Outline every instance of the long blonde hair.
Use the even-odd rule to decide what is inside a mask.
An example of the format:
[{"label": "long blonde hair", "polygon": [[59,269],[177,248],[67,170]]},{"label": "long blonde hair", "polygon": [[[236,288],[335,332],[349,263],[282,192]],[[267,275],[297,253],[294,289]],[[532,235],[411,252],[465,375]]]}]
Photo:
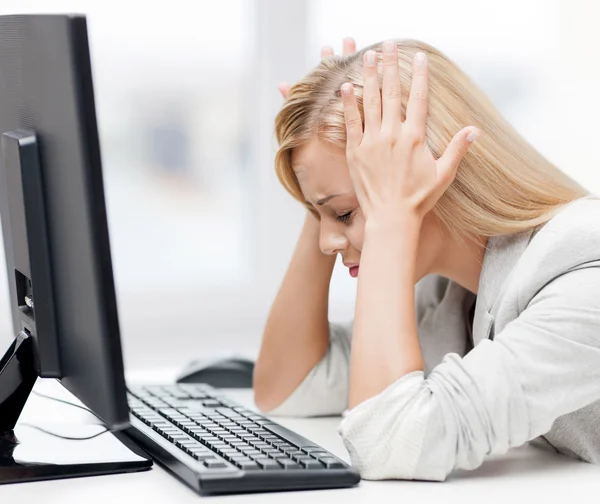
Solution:
[{"label": "long blonde hair", "polygon": [[[505,120],[486,96],[454,63],[434,47],[416,40],[396,40],[402,90],[402,116],[404,120],[411,79],[413,56],[419,51],[426,52],[429,62],[429,102],[427,126],[427,140],[434,157],[440,157],[453,136],[465,126],[475,125],[483,132],[461,161],[455,180],[440,199],[433,210],[449,231],[462,238],[511,234],[528,230],[544,224],[564,205],[589,193],[545,158],[533,147]],[[279,146],[275,160],[276,173],[282,184],[295,199],[305,202],[291,164],[293,150],[316,138],[345,149],[346,135],[340,88],[345,81],[353,83],[360,113],[362,117],[363,55],[369,49],[376,50],[379,62],[379,81],[381,89],[382,78],[381,53],[382,41],[347,56],[333,56],[324,60],[312,71],[292,87],[275,121],[275,133]]]}]

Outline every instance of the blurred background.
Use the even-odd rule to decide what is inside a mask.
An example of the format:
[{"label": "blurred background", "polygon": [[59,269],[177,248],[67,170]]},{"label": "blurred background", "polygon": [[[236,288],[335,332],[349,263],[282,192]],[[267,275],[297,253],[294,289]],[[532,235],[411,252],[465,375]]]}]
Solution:
[{"label": "blurred background", "polygon": [[[600,46],[600,4],[592,0],[506,0],[499,2],[468,0],[309,0],[172,0],[165,2],[146,0],[1,0],[0,14],[67,12],[86,13],[88,21],[114,271],[125,359],[128,370],[183,366],[188,360],[230,351],[254,357],[258,351],[263,325],[288,263],[304,216],[304,210],[279,186],[274,171],[274,118],[282,102],[276,84],[281,81],[295,82],[319,63],[320,46],[328,43],[341,53],[342,37],[354,36],[358,48],[390,38],[416,37],[437,47],[466,71],[524,137],[564,171],[594,192],[600,192],[600,151],[595,147],[600,130],[600,62],[595,49]],[[342,321],[352,318],[356,284],[339,262],[332,278],[330,319]],[[0,245],[0,343],[2,354],[12,335],[5,264]]]}]

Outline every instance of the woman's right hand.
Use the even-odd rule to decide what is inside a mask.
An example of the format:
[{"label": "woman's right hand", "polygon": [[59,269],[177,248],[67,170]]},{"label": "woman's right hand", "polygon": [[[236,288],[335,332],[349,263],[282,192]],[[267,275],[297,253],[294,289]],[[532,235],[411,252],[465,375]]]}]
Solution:
[{"label": "woman's right hand", "polygon": [[[356,44],[353,38],[347,37],[343,39],[343,54],[346,55],[356,52]],[[284,81],[279,84],[278,88],[284,99],[286,98],[288,93],[292,86],[288,83]],[[324,59],[333,55],[334,55],[334,49],[330,46],[323,46],[321,49],[321,59]]]}]

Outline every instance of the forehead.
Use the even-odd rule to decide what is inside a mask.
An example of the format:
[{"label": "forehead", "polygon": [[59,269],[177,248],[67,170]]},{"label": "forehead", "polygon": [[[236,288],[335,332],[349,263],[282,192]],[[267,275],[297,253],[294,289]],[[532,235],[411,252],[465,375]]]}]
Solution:
[{"label": "forehead", "polygon": [[345,149],[337,147],[317,139],[313,140],[293,150],[291,158],[293,170],[304,193],[308,197],[307,191],[312,194],[324,192],[338,192],[351,183],[348,171],[345,153]]}]

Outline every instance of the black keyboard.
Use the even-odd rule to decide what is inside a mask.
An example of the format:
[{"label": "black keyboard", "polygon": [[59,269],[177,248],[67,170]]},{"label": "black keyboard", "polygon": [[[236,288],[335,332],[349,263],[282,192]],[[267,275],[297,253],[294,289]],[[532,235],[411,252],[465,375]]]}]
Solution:
[{"label": "black keyboard", "polygon": [[278,490],[351,487],[361,481],[357,471],[324,449],[290,430],[222,396],[214,389],[206,385],[179,384],[159,386],[128,387],[128,399],[132,417],[132,428],[128,433],[158,462],[173,472],[201,494]]}]

